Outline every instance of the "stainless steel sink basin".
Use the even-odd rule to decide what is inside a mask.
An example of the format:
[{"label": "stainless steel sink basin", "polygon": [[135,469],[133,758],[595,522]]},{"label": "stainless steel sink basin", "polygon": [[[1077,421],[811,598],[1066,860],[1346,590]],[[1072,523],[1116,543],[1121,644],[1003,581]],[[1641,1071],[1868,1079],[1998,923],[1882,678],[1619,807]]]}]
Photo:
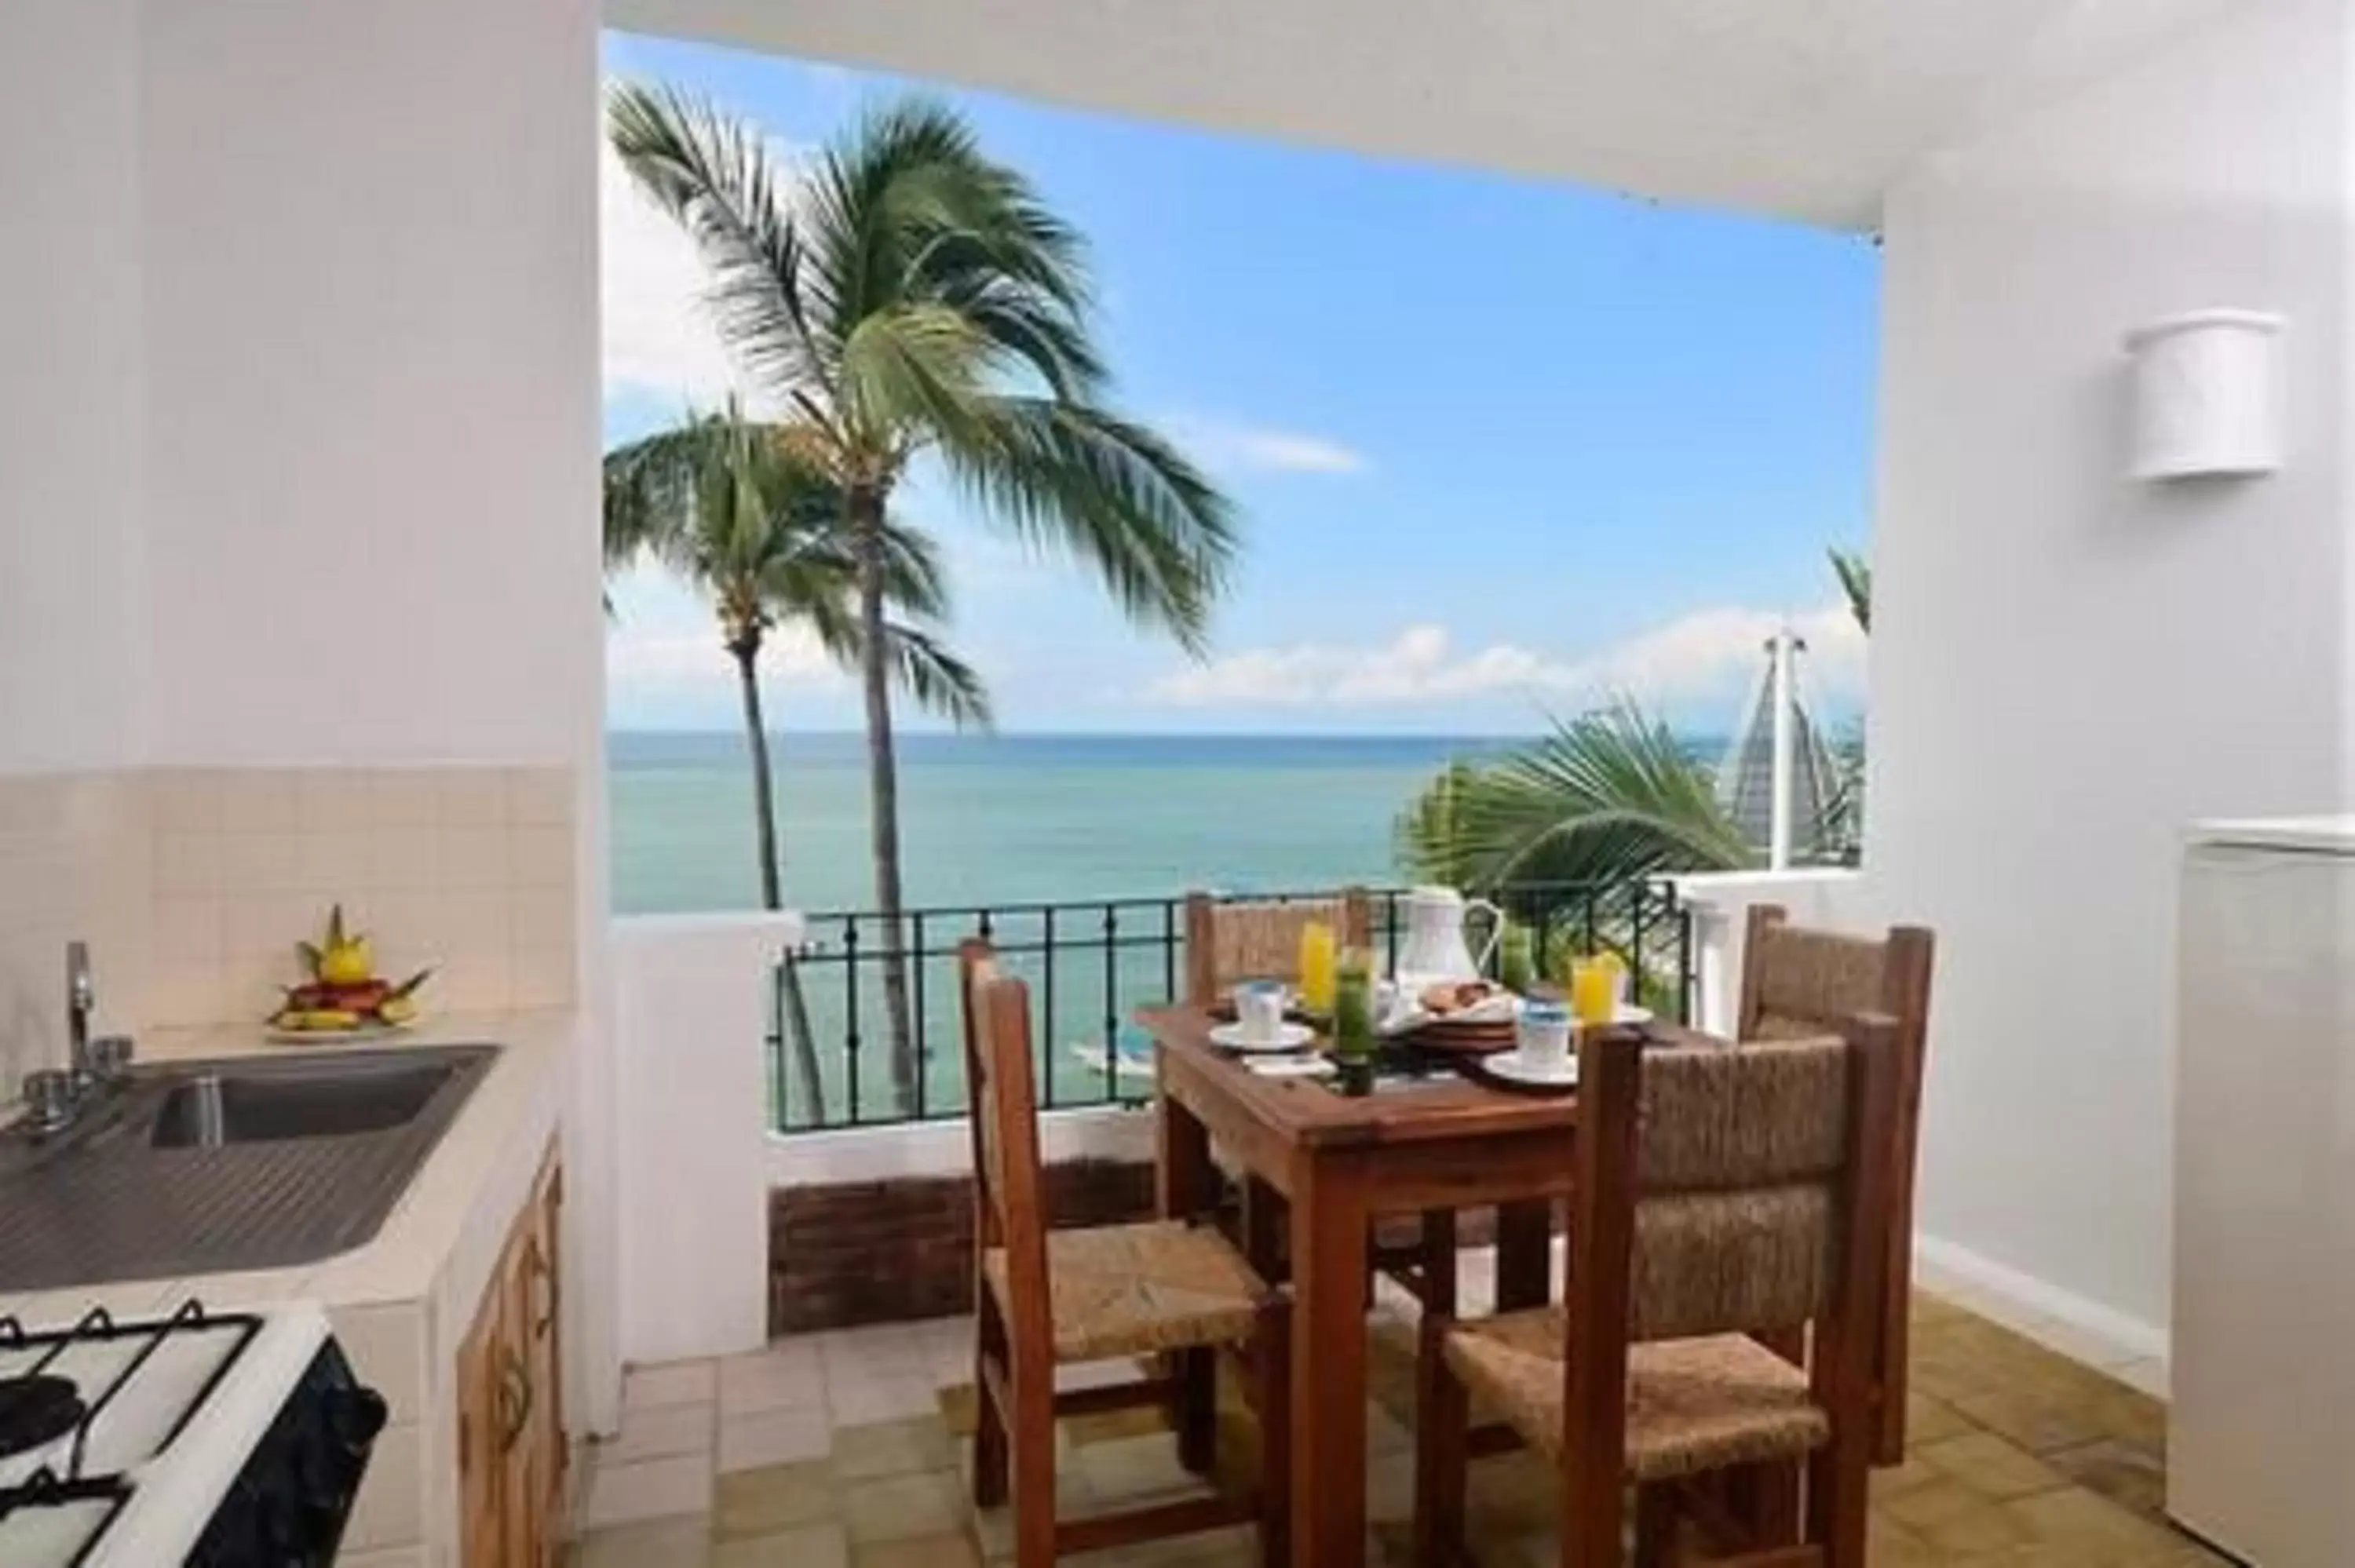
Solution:
[{"label": "stainless steel sink basin", "polygon": [[170,1088],[154,1121],[151,1143],[159,1149],[265,1142],[311,1137],[343,1137],[388,1131],[413,1121],[459,1070],[458,1063],[413,1063],[404,1059],[348,1065],[306,1064],[304,1071],[228,1070],[201,1074]]},{"label": "stainless steel sink basin", "polygon": [[68,1131],[44,1139],[0,1136],[0,1293],[136,1279],[297,1266],[368,1242],[496,1057],[495,1045],[460,1045],[193,1062],[140,1068],[127,1087],[109,1093]]}]

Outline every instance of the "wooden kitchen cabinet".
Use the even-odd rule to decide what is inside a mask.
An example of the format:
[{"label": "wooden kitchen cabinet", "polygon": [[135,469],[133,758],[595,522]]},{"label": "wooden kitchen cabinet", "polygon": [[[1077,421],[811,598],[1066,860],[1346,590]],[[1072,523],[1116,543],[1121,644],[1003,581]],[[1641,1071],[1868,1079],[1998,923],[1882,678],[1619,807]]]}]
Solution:
[{"label": "wooden kitchen cabinet", "polygon": [[562,1546],[566,1441],[561,1405],[560,1293],[558,1243],[562,1171],[551,1146],[527,1202],[518,1214],[457,1359],[461,1531],[465,1568],[546,1568],[559,1560]]}]

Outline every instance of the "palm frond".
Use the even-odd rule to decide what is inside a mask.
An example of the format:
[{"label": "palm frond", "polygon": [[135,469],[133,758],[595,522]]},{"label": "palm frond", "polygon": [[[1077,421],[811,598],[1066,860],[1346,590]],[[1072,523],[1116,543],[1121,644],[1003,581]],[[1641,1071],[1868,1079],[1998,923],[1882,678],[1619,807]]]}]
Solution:
[{"label": "palm frond", "polygon": [[829,349],[821,318],[805,296],[805,247],[789,202],[790,175],[778,166],[756,125],[722,115],[712,104],[669,89],[623,82],[610,89],[607,105],[608,136],[634,180],[687,231],[714,278],[709,300],[719,335],[757,382],[782,394],[810,384],[827,388]]},{"label": "palm frond", "polygon": [[974,406],[996,368],[994,345],[967,317],[947,307],[930,303],[902,303],[870,313],[858,323],[844,344],[839,368],[839,402],[847,421],[856,429],[887,437],[894,446],[905,443],[909,427],[940,439],[963,441],[976,439],[980,418]]},{"label": "palm frond", "polygon": [[713,434],[706,419],[692,417],[684,423],[611,450],[603,460],[603,558],[608,573],[626,569],[645,555],[661,553],[666,535],[685,525],[693,514],[698,475],[709,458]]},{"label": "palm frond", "polygon": [[1870,634],[1871,605],[1871,567],[1862,553],[1836,546],[1828,546],[1827,553],[1851,614],[1860,630]]},{"label": "palm frond", "polygon": [[1146,428],[1094,407],[1052,398],[997,396],[975,408],[983,427],[967,439],[943,439],[939,450],[954,477],[1023,538],[1092,568],[1132,620],[1168,630],[1192,652],[1204,648],[1210,604],[1222,587],[1235,550],[1235,521],[1229,500],[1168,441]]},{"label": "palm frond", "polygon": [[1467,885],[1495,889],[1515,880],[1613,883],[1669,872],[1741,868],[1755,862],[1755,852],[1718,802],[1706,772],[1689,757],[1668,726],[1625,702],[1557,725],[1552,732],[1494,764],[1450,769],[1433,783],[1401,820],[1400,833],[1410,864]]},{"label": "palm frond", "polygon": [[986,682],[973,667],[926,630],[897,622],[887,629],[895,680],[923,707],[960,726],[986,728],[995,722]]}]

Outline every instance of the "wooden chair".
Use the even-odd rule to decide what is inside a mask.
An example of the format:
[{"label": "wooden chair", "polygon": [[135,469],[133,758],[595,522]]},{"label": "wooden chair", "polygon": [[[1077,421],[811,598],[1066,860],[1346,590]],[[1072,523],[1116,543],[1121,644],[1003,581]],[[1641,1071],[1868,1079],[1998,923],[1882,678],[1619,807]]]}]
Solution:
[{"label": "wooden chair", "polygon": [[1874,1360],[1880,1427],[1875,1461],[1891,1467],[1903,1461],[1906,1428],[1914,1192],[1921,1104],[1926,1066],[1926,1031],[1934,946],[1933,932],[1922,927],[1898,926],[1879,940],[1795,927],[1780,906],[1760,905],[1749,908],[1736,1038],[1746,1043],[1820,1035],[1847,1019],[1869,1012],[1889,1015],[1897,1024],[1900,1085],[1893,1152],[1892,1228],[1884,1298],[1880,1308],[1882,1334]]},{"label": "wooden chair", "polygon": [[[1060,1556],[1258,1520],[1263,1565],[1285,1563],[1289,1422],[1289,1307],[1215,1231],[1175,1220],[1078,1230],[1049,1229],[1039,1152],[1028,986],[1000,974],[989,947],[975,939],[959,948],[975,1184],[976,1389],[980,1417],[975,1443],[975,1503],[991,1509],[1013,1499],[1017,1568],[1043,1568]],[[1246,1392],[1261,1425],[1262,1463],[1256,1496],[1195,1498],[1072,1521],[1056,1520],[1055,1422],[1059,1415],[1166,1404],[1178,1418],[1180,1457],[1192,1470],[1208,1473],[1215,1461],[1215,1350],[1225,1345],[1248,1350]],[[1057,1365],[1150,1355],[1167,1358],[1178,1370],[1128,1384],[1057,1392]]]},{"label": "wooden chair", "polygon": [[[1428,1318],[1420,1365],[1416,1562],[1433,1566],[1463,1562],[1468,1408],[1474,1396],[1501,1410],[1521,1437],[1560,1465],[1562,1568],[1617,1568],[1631,1483],[1638,1568],[1671,1563],[1688,1520],[1735,1552],[1719,1561],[1758,1568],[1851,1568],[1864,1562],[1867,1489],[1874,1432],[1870,1375],[1890,1214],[1887,1143],[1897,1104],[1896,1025],[1879,1017],[1849,1022],[1842,1036],[1771,1043],[1739,1051],[1707,1045],[1645,1048],[1630,1035],[1604,1031],[1582,1041],[1569,1294],[1564,1304],[1464,1323]],[[1806,1515],[1799,1543],[1740,1540],[1699,1483],[1720,1472],[1789,1460],[1807,1465]],[[1753,1337],[1796,1330],[1813,1332],[1811,1368],[1803,1371]]]},{"label": "wooden chair", "polygon": [[1185,904],[1186,999],[1194,1005],[1211,1006],[1241,982],[1252,980],[1276,980],[1297,984],[1300,933],[1310,923],[1322,923],[1334,930],[1341,947],[1369,947],[1371,942],[1370,899],[1363,888],[1349,888],[1327,896],[1282,900],[1241,900],[1222,902],[1204,891],[1188,894]]},{"label": "wooden chair", "polygon": [[[1372,941],[1371,899],[1366,890],[1353,886],[1327,895],[1276,900],[1220,900],[1207,892],[1191,892],[1186,899],[1187,1001],[1196,1006],[1215,1006],[1242,981],[1266,979],[1297,984],[1300,933],[1306,925],[1319,921],[1334,930],[1341,947],[1370,948]],[[1454,1213],[1443,1210],[1419,1215],[1387,1215],[1377,1221],[1369,1252],[1371,1270],[1391,1275],[1424,1303],[1453,1309],[1456,1245]],[[1258,1178],[1247,1176],[1241,1181],[1241,1239],[1252,1266],[1272,1280],[1284,1278],[1284,1204],[1280,1194]]]}]

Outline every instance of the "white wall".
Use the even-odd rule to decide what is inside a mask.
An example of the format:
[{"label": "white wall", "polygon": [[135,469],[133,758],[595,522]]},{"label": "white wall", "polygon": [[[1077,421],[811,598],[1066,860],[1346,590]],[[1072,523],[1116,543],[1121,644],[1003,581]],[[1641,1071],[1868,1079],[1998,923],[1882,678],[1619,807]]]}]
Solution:
[{"label": "white wall", "polygon": [[[1881,501],[1876,529],[1870,841],[1871,916],[1933,924],[1941,938],[1923,1153],[1923,1226],[1937,1240],[2156,1330],[2167,1319],[2176,834],[2193,817],[2322,810],[2348,799],[2339,750],[2348,683],[2348,66],[2341,0],[2283,0],[2182,39],[2092,88],[1924,159],[1887,200]],[[2260,482],[2152,487],[2126,481],[2123,333],[2139,321],[2220,303],[2286,313],[2290,438],[2287,471]]]},{"label": "white wall", "polygon": [[777,955],[805,934],[796,915],[640,916],[616,921],[613,950],[615,1034],[634,1047],[620,1064],[619,1099],[629,1110],[617,1128],[621,1203],[621,1352],[630,1361],[653,1361],[748,1352],[767,1342],[769,1260],[767,1065],[762,1049]]},{"label": "white wall", "polygon": [[[289,0],[12,0],[0,18],[0,772],[189,764],[389,766],[436,762],[565,763],[578,785],[581,996],[591,1017],[568,1143],[579,1365],[607,1370],[613,1336],[612,1065],[602,1028],[605,931],[595,170],[598,20],[594,0],[416,0],[389,7]],[[599,1378],[586,1392],[591,1422],[609,1423],[616,1390]]]},{"label": "white wall", "polygon": [[0,22],[0,773],[113,766],[138,756],[146,641],[140,540],[142,441],[141,215],[137,177],[138,8],[133,0],[14,0]]},{"label": "white wall", "polygon": [[599,608],[595,222],[595,12],[587,0],[415,0],[398,5],[317,5],[297,0],[161,0],[149,5],[141,143],[146,188],[147,299],[155,757],[167,763],[581,759],[602,722]]}]

